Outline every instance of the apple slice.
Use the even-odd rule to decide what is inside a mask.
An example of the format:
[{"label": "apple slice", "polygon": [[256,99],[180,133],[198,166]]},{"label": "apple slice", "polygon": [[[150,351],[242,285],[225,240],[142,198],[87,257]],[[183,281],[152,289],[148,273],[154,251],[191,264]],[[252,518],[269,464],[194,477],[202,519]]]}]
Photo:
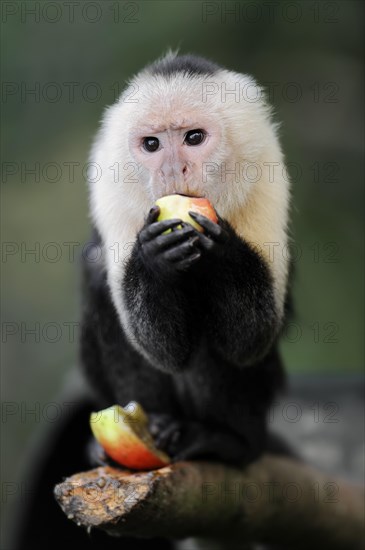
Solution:
[{"label": "apple slice", "polygon": [[160,207],[160,214],[157,221],[168,220],[168,219],[177,218],[189,223],[196,229],[201,232],[205,231],[196,221],[192,219],[188,213],[189,211],[193,211],[199,213],[217,223],[218,219],[215,211],[209,199],[185,196],[177,194],[165,196],[156,201],[156,205]]},{"label": "apple slice", "polygon": [[141,405],[135,402],[131,402],[124,408],[118,405],[114,405],[106,409],[96,412],[91,413],[90,418],[90,427],[95,437],[107,454],[117,463],[129,468],[139,470],[145,470],[157,468],[164,466],[171,462],[170,458],[156,447],[152,437],[148,429],[148,418]]}]

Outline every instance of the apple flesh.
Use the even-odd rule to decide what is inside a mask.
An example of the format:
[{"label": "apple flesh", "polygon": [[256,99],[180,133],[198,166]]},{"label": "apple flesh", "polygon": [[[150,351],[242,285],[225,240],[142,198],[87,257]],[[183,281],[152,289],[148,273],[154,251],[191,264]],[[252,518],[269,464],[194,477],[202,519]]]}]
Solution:
[{"label": "apple flesh", "polygon": [[205,231],[196,221],[192,219],[188,213],[190,211],[196,212],[210,219],[215,223],[217,223],[218,219],[215,211],[209,199],[185,196],[177,194],[165,196],[156,201],[156,205],[160,207],[160,214],[156,221],[161,221],[176,218],[189,223],[200,232]]},{"label": "apple flesh", "polygon": [[125,408],[116,405],[100,411],[91,413],[90,420],[90,427],[95,437],[107,454],[117,463],[130,469],[145,470],[162,467],[170,463],[170,458],[163,452],[156,448],[152,437],[148,429],[148,418],[141,405],[135,402],[130,402]]}]

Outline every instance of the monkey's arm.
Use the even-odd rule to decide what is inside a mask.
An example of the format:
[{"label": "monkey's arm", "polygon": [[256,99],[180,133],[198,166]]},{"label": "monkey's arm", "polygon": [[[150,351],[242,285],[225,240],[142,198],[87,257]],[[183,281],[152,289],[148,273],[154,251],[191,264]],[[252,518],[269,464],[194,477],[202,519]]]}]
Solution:
[{"label": "monkey's arm", "polygon": [[220,219],[220,226],[198,214],[190,213],[195,220],[205,228],[205,234],[200,235],[200,243],[202,250],[201,266],[197,265],[195,269],[197,276],[202,278],[201,287],[203,294],[205,318],[204,324],[210,343],[224,359],[239,366],[259,360],[266,354],[278,333],[280,328],[274,300],[274,293],[272,281],[268,268],[259,254],[240,238],[226,221]]},{"label": "monkey's arm", "polygon": [[[200,251],[194,246],[197,240],[194,230],[190,224],[185,224],[178,220],[156,221],[160,209],[156,207],[151,210],[144,227],[139,234],[126,268],[123,284],[124,297],[129,320],[129,329],[141,353],[155,366],[163,370],[174,371],[179,370],[187,363],[193,349],[196,336],[193,326],[194,312],[188,300],[188,294],[185,283],[184,271],[200,258]],[[178,225],[183,226],[178,231],[172,230]]]}]

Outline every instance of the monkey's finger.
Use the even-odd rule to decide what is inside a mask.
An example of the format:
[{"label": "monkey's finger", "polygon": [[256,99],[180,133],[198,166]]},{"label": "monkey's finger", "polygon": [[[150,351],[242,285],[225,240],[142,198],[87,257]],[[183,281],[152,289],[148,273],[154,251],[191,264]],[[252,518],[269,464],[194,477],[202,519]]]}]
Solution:
[{"label": "monkey's finger", "polygon": [[218,242],[224,242],[228,239],[228,234],[223,230],[221,226],[204,216],[193,211],[189,211],[189,215],[198,223],[203,227],[212,238]]},{"label": "monkey's finger", "polygon": [[156,445],[159,449],[163,450],[169,454],[175,454],[175,449],[176,445],[181,437],[181,430],[180,423],[176,421],[172,421],[170,425],[167,426],[163,429],[155,436],[154,441]]},{"label": "monkey's finger", "polygon": [[189,224],[185,224],[183,223],[181,228],[175,230],[167,234],[160,235],[155,238],[156,242],[160,248],[167,248],[175,244],[188,239],[193,236],[197,236],[197,233],[193,227]]},{"label": "monkey's finger", "polygon": [[150,224],[156,221],[160,213],[160,209],[159,206],[155,205],[150,209],[146,219],[146,224]]},{"label": "monkey's finger", "polygon": [[186,271],[199,260],[201,256],[201,252],[196,252],[185,259],[176,264],[176,269],[179,271]]},{"label": "monkey's finger", "polygon": [[[154,239],[141,243],[141,249],[145,255],[151,257],[155,257],[159,256],[159,258],[165,261],[172,262],[177,261],[186,257],[189,253],[196,252],[198,249],[194,245],[198,240],[198,236],[192,236],[187,240],[180,243],[175,244],[172,248],[168,248],[164,246],[161,246],[161,242],[162,241],[158,242],[158,238]],[[161,236],[161,239],[165,237],[166,236]]]},{"label": "monkey's finger", "polygon": [[158,222],[155,222],[150,225],[148,225],[141,230],[139,237],[140,242],[143,243],[155,238],[157,236],[167,230],[173,228],[182,223],[181,219],[173,219],[169,220],[166,220]]},{"label": "monkey's finger", "polygon": [[199,233],[199,244],[201,247],[202,248],[208,251],[212,249],[217,244],[213,240],[202,233]]},{"label": "monkey's finger", "polygon": [[195,245],[199,237],[193,237],[179,245],[164,252],[163,256],[167,261],[173,262],[180,261],[186,259],[189,255],[196,254],[198,251]]}]

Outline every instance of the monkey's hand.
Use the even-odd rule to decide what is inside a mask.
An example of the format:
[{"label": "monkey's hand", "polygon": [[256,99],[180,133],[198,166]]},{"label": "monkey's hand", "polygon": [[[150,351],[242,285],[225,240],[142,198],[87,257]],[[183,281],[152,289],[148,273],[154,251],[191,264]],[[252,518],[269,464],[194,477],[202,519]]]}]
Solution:
[{"label": "monkey's hand", "polygon": [[220,258],[223,256],[227,249],[226,245],[229,240],[231,229],[222,218],[218,217],[219,224],[200,214],[189,210],[189,215],[200,225],[204,228],[204,233],[198,232],[197,230],[196,234],[198,237],[198,246],[208,258],[212,259],[216,258]]},{"label": "monkey's hand", "polygon": [[[186,271],[199,260],[201,253],[197,245],[199,237],[193,227],[179,219],[174,219],[157,222],[160,210],[158,206],[154,206],[150,211],[147,217],[145,225],[140,232],[138,236],[138,241],[140,248],[143,261],[146,267],[152,271],[157,272],[164,277],[169,278],[182,272]],[[177,230],[177,226],[182,226]]]}]

